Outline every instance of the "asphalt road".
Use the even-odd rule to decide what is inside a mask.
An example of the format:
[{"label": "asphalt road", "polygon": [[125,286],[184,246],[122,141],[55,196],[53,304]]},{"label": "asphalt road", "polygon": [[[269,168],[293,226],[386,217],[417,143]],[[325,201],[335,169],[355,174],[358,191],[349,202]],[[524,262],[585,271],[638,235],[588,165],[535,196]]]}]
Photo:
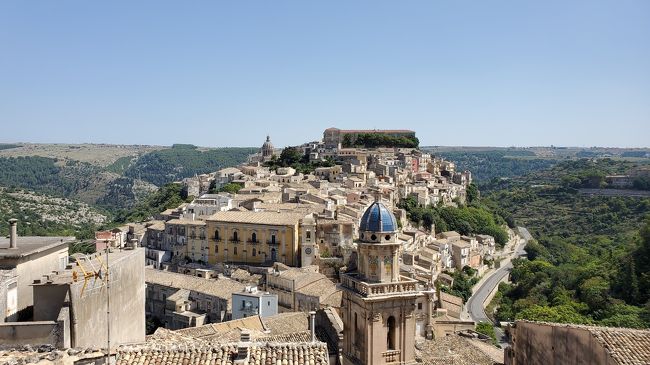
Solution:
[{"label": "asphalt road", "polygon": [[[486,314],[483,304],[492,290],[499,284],[503,278],[507,276],[512,268],[512,264],[510,260],[508,263],[491,274],[481,285],[468,300],[467,304],[468,312],[472,320],[476,322],[487,321],[491,321]],[[516,256],[524,255],[525,253],[524,247],[532,237],[526,228],[518,227],[519,233],[524,240],[516,246]]]}]

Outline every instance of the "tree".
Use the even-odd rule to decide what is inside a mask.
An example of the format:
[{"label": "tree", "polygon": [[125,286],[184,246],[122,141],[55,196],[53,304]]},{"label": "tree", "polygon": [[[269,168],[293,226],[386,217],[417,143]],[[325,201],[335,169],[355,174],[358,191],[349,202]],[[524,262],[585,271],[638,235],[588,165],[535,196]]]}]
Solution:
[{"label": "tree", "polygon": [[468,204],[471,204],[478,201],[480,197],[480,193],[475,183],[471,183],[466,189],[467,199]]},{"label": "tree", "polygon": [[546,306],[534,305],[521,311],[516,315],[515,319],[523,319],[527,320],[548,322],[563,323],[586,324],[592,323],[592,321],[575,311],[575,310],[572,306],[566,305],[552,307]]},{"label": "tree", "polygon": [[488,322],[480,322],[476,324],[475,328],[476,332],[483,334],[491,338],[493,342],[495,345],[497,341],[495,332],[493,324]]},{"label": "tree", "polygon": [[224,185],[217,191],[221,192],[225,192],[233,194],[237,194],[242,187],[240,184],[234,183],[229,183]]},{"label": "tree", "polygon": [[591,311],[603,310],[608,304],[609,282],[600,276],[596,276],[585,280],[582,285],[580,285],[579,295],[581,300],[585,302],[589,307]]},{"label": "tree", "polygon": [[435,220],[435,216],[432,210],[426,210],[422,216],[422,223],[425,229],[431,231],[433,225]]},{"label": "tree", "polygon": [[290,166],[297,163],[301,161],[303,154],[299,148],[295,147],[285,147],[281,152],[279,160],[282,166]]}]

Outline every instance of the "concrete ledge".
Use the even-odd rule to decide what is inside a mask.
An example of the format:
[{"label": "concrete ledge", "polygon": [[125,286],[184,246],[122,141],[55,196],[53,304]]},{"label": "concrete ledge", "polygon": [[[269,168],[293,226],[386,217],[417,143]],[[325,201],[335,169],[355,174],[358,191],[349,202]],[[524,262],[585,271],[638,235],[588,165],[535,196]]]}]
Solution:
[{"label": "concrete ledge", "polygon": [[9,322],[0,324],[0,336],[3,345],[23,345],[27,344],[34,345],[42,345],[47,344],[54,345],[58,344],[60,331],[59,324],[55,321],[38,321],[36,322]]}]

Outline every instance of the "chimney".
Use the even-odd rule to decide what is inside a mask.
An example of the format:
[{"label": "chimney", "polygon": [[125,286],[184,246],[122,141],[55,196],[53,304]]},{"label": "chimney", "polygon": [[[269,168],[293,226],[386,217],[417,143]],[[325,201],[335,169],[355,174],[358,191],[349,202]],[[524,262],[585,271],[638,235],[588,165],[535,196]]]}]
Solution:
[{"label": "chimney", "polygon": [[315,329],[315,317],[316,313],[315,311],[311,311],[309,312],[310,318],[310,322],[311,338],[311,342],[316,342]]},{"label": "chimney", "polygon": [[18,220],[13,218],[8,220],[8,222],[10,226],[10,239],[9,248],[13,248],[11,249],[17,248],[17,224]]}]

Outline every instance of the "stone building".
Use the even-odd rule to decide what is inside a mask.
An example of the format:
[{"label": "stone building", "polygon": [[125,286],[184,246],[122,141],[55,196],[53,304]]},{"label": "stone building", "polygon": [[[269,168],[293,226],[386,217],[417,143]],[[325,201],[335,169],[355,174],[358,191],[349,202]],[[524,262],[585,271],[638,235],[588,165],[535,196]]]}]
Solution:
[{"label": "stone building", "polygon": [[34,321],[56,323],[61,328],[57,331],[64,334],[69,347],[106,347],[110,325],[110,340],[112,345],[145,341],[145,321],[144,248],[122,250],[114,249],[107,257],[105,253],[98,253],[87,256],[77,256],[77,261],[68,269],[44,277],[33,283],[34,305]]},{"label": "stone building", "polygon": [[204,194],[192,201],[187,207],[187,213],[196,217],[211,215],[219,211],[226,211],[233,208],[232,202],[233,200],[229,193],[220,193],[218,194]]},{"label": "stone building", "polygon": [[262,147],[260,152],[264,160],[270,159],[273,156],[274,152],[274,147],[272,143],[271,144],[270,136],[267,135],[266,139]]},{"label": "stone building", "polygon": [[304,304],[298,302],[297,297],[302,290],[308,286],[317,285],[321,288],[328,288],[336,286],[324,275],[317,272],[318,268],[314,266],[299,268],[291,268],[281,264],[275,264],[273,272],[266,274],[266,290],[277,295],[278,299],[279,305],[287,309],[309,311],[313,309],[312,307],[307,305],[307,300],[304,300]]},{"label": "stone building", "polygon": [[165,222],[165,229],[164,234],[166,243],[166,247],[170,248],[171,257],[177,260],[188,259],[193,262],[208,263],[208,241],[206,233],[206,225],[205,221],[193,219],[181,218],[177,218]]},{"label": "stone building", "polygon": [[0,269],[0,323],[4,323],[6,321],[12,322],[17,320],[17,299],[18,293],[16,268],[7,270]]},{"label": "stone building", "polygon": [[397,240],[397,223],[393,214],[381,202],[375,202],[365,212],[361,219],[359,230],[360,241],[358,245],[359,262],[357,271],[341,275],[343,293],[341,313],[345,324],[343,352],[344,364],[410,364],[415,362],[414,347],[416,324],[414,313],[417,298],[422,295],[417,289],[417,281],[400,275],[400,245]]},{"label": "stone building", "polygon": [[108,254],[74,255],[76,261],[63,270],[57,270],[34,280],[29,289],[33,290],[33,321],[0,323],[0,343],[7,346],[28,344],[33,346],[48,345],[58,348],[87,347],[106,347],[110,329],[110,339],[112,346],[126,343],[141,342],[145,340],[144,292],[144,251],[141,247],[136,249],[116,250]]},{"label": "stone building", "polygon": [[206,230],[209,237],[209,254],[208,261],[211,265],[220,262],[230,262],[254,264],[259,265],[280,262],[292,266],[300,266],[300,221],[305,215],[297,213],[257,212],[241,211],[217,212],[206,220],[207,226]]},{"label": "stone building", "polygon": [[253,316],[268,317],[278,313],[278,295],[267,292],[260,291],[254,286],[248,286],[241,292],[232,294],[232,320]]},{"label": "stone building", "polygon": [[243,291],[245,286],[238,282],[221,276],[217,280],[174,273],[147,268],[145,269],[146,291],[146,312],[149,317],[156,318],[165,324],[166,328],[174,329],[199,326],[209,323],[215,323],[230,319],[231,313],[232,294]]},{"label": "stone building", "polygon": [[270,136],[267,135],[266,139],[258,153],[249,156],[249,163],[260,163],[271,160],[275,153],[275,149],[270,139]]},{"label": "stone building", "polygon": [[0,300],[0,304],[4,303],[5,308],[0,316],[0,322],[22,320],[28,320],[32,318],[33,300],[33,291],[31,285],[34,280],[40,279],[42,275],[50,274],[54,271],[64,270],[68,264],[68,246],[70,242],[74,241],[74,237],[18,237],[17,232],[17,220],[13,219],[9,221],[10,227],[10,238],[0,238],[0,271],[6,271],[2,275],[7,278],[0,285],[4,285],[5,289],[0,289],[0,293],[4,292],[6,296]]},{"label": "stone building", "polygon": [[650,364],[650,330],[641,330],[622,328],[613,328],[566,324],[517,321],[511,329],[512,346],[507,348],[505,352],[505,365],[557,365],[561,364],[596,365]]}]

